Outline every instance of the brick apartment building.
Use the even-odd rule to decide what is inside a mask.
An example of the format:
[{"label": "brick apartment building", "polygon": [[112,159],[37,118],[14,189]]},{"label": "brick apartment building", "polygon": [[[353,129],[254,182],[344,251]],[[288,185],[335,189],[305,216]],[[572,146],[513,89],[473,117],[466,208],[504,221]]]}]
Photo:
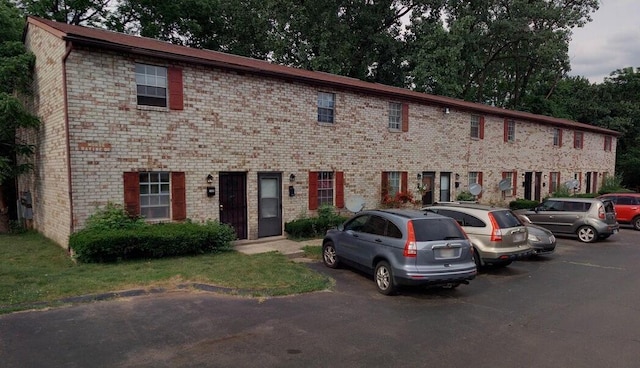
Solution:
[{"label": "brick apartment building", "polygon": [[30,139],[39,147],[34,159],[35,171],[19,180],[19,193],[33,202],[33,227],[66,248],[69,235],[82,227],[87,217],[109,202],[124,204],[129,211],[144,215],[149,221],[218,220],[234,225],[240,240],[282,235],[285,222],[314,212],[322,203],[343,208],[350,198],[362,197],[366,208],[379,207],[384,194],[411,191],[426,203],[454,200],[459,192],[482,186],[480,202],[503,205],[516,198],[541,199],[570,179],[577,179],[579,192],[596,192],[605,177],[614,173],[617,132],[575,122],[461,101],[329,74],[296,69],[233,55],[178,46],[160,41],[29,17],[23,39],[28,49],[36,55],[34,110],[44,124]]}]

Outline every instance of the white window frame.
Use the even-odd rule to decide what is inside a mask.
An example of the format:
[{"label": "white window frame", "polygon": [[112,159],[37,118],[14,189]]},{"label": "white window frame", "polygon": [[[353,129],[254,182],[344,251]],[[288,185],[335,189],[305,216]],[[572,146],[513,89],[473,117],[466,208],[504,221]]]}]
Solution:
[{"label": "white window frame", "polygon": [[317,107],[318,121],[319,123],[332,124],[335,122],[335,94],[327,92],[318,92],[317,101]]},{"label": "white window frame", "polygon": [[166,67],[157,66],[145,64],[135,63],[135,70],[137,105],[144,106],[148,106],[167,107],[168,101],[168,72]]},{"label": "white window frame", "polygon": [[476,115],[472,115],[470,121],[470,137],[475,139],[479,139],[480,137],[480,116]]},{"label": "white window frame", "polygon": [[319,171],[321,172],[317,172],[317,189],[318,207],[325,205],[334,205],[334,196],[335,192],[334,188],[335,182],[335,173],[333,172]]},{"label": "white window frame", "polygon": [[401,191],[401,176],[402,178],[401,172],[395,171],[393,171],[388,173],[388,192],[389,196],[393,197],[398,193]]},{"label": "white window frame", "polygon": [[153,220],[165,220],[171,218],[171,172],[139,172],[139,179],[140,214],[146,219]]},{"label": "white window frame", "polygon": [[395,102],[389,102],[389,119],[388,126],[390,130],[398,131],[401,130],[402,124],[402,104]]},{"label": "white window frame", "polygon": [[556,146],[560,146],[560,129],[558,128],[554,128],[553,135],[553,145]]},{"label": "white window frame", "polygon": [[516,124],[514,120],[508,120],[507,123],[507,141],[510,142],[515,142],[515,132]]}]

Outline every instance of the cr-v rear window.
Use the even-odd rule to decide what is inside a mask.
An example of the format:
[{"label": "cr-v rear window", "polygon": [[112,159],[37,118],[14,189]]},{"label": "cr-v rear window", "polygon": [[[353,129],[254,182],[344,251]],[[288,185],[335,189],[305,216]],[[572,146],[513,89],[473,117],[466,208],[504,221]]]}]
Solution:
[{"label": "cr-v rear window", "polygon": [[416,219],[412,220],[416,239],[416,241],[452,240],[455,239],[466,239],[465,235],[453,219],[445,218],[441,218],[439,219]]},{"label": "cr-v rear window", "polygon": [[522,222],[520,221],[514,213],[509,210],[498,210],[496,211],[492,211],[491,213],[494,217],[497,223],[500,228],[510,228],[519,226],[523,226]]}]

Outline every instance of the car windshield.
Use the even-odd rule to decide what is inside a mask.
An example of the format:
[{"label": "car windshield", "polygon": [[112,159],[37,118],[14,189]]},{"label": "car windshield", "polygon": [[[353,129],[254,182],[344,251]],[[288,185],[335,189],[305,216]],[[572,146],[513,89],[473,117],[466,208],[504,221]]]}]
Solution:
[{"label": "car windshield", "polygon": [[416,241],[452,240],[459,239],[465,239],[466,237],[454,220],[447,218],[441,218],[439,219],[418,219],[412,220],[413,222]]},{"label": "car windshield", "polygon": [[500,228],[510,228],[514,227],[523,226],[522,222],[518,218],[512,211],[508,210],[501,210],[497,211],[491,211],[497,223]]}]

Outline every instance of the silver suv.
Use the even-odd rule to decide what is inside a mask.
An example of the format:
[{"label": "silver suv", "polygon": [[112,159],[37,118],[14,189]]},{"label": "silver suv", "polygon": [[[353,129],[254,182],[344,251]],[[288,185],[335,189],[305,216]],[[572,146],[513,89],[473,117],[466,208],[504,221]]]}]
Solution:
[{"label": "silver suv", "polygon": [[486,265],[507,266],[515,260],[532,255],[533,251],[528,242],[528,231],[526,227],[511,210],[484,205],[465,203],[445,203],[423,208],[425,210],[453,218],[460,224],[469,237],[475,249],[475,261],[478,267]]},{"label": "silver suv", "polygon": [[532,223],[546,228],[557,235],[576,235],[580,241],[590,243],[610,236],[618,232],[619,228],[614,207],[612,200],[603,198],[547,198],[538,206],[531,210],[517,211],[527,217]]},{"label": "silver suv", "polygon": [[337,228],[328,230],[322,246],[323,262],[327,267],[336,268],[343,263],[373,274],[379,292],[386,295],[394,294],[399,285],[426,285],[453,288],[474,278],[477,272],[473,257],[473,249],[467,237],[460,227],[451,219],[440,215],[412,210],[387,209],[389,210],[371,210],[360,212]]}]

